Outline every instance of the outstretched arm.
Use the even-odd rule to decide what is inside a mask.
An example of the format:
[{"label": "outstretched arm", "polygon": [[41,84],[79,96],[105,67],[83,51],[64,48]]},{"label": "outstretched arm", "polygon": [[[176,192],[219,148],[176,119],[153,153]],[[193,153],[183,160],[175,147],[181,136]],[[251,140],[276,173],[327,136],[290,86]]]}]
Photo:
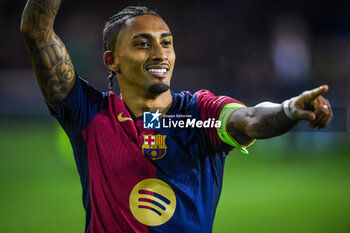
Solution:
[{"label": "outstretched arm", "polygon": [[55,33],[53,29],[54,21],[61,3],[61,0],[28,0],[23,13],[20,29],[25,41],[26,47],[31,59],[41,91],[47,103],[53,110],[57,112],[60,104],[65,98],[73,86],[75,81],[75,73],[71,59],[67,51],[65,46],[59,37]]},{"label": "outstretched arm", "polygon": [[[227,129],[230,135],[237,141],[243,145],[248,143],[253,139],[258,139],[269,138],[283,134],[290,130],[297,124],[299,120],[307,120],[309,127],[314,128],[316,127],[320,130],[326,127],[330,122],[333,116],[332,110],[328,100],[320,96],[328,91],[328,86],[325,85],[310,91],[307,91],[296,97],[290,99],[281,104],[277,104],[269,102],[265,102],[252,107],[239,109],[232,113],[227,124]],[[286,112],[290,111],[290,117],[287,116],[283,108],[288,108]]]}]

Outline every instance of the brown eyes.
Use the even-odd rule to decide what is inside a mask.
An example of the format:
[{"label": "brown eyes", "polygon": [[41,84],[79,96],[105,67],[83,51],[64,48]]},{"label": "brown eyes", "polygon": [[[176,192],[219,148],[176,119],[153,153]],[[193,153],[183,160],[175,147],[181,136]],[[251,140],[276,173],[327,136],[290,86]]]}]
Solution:
[{"label": "brown eyes", "polygon": [[148,42],[140,42],[136,43],[136,45],[137,47],[146,48],[150,46],[150,43]]},{"label": "brown eyes", "polygon": [[[146,41],[144,41],[136,43],[136,47],[141,48],[147,48],[151,47],[151,43]],[[161,43],[163,46],[164,47],[169,47],[171,45],[171,41],[165,40],[166,41],[162,41]]]},{"label": "brown eyes", "polygon": [[163,43],[162,41],[163,45],[167,46],[171,45],[171,41],[163,41]]}]

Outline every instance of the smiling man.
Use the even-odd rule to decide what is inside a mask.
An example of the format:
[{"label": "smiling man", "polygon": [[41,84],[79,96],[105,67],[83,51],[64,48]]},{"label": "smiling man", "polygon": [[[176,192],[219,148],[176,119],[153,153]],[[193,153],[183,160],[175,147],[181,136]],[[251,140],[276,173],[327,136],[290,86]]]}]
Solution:
[{"label": "smiling man", "polygon": [[[168,110],[172,101],[172,95],[170,91],[170,81],[175,63],[175,54],[173,44],[173,38],[167,25],[155,12],[145,8],[128,8],[123,11],[131,14],[120,19],[114,16],[106,23],[104,31],[104,45],[105,49],[104,58],[106,64],[109,68],[112,76],[116,74],[124,102],[135,116],[141,116],[145,110],[159,110],[164,113]],[[136,12],[131,13],[132,9]],[[126,13],[120,13],[121,16]]]},{"label": "smiling man", "polygon": [[[234,148],[244,153],[248,153],[246,147],[256,139],[267,138],[280,135],[290,130],[300,120],[309,121],[309,127],[322,129],[328,125],[332,117],[331,105],[321,95],[329,90],[327,86],[322,86],[279,104],[264,102],[252,107],[247,107],[242,103],[229,97],[217,96],[206,90],[201,90],[192,95],[188,92],[174,93],[170,91],[170,82],[175,63],[175,55],[172,35],[166,23],[157,13],[144,7],[129,7],[110,18],[105,25],[103,36],[105,50],[104,60],[111,73],[109,79],[117,78],[121,92],[120,97],[112,92],[99,92],[77,75],[65,46],[53,30],[53,23],[60,4],[60,0],[28,0],[22,17],[21,30],[24,37],[33,65],[39,85],[53,116],[57,118],[69,137],[72,145],[83,190],[83,202],[86,213],[86,233],[143,232],[211,232],[222,185],[224,164],[227,154]],[[170,124],[166,126],[161,124],[167,119]]]}]

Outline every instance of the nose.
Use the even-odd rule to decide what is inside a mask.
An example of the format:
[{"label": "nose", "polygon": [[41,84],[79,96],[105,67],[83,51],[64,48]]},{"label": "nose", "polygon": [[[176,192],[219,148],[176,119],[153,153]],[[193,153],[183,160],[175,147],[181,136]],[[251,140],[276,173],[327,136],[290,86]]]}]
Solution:
[{"label": "nose", "polygon": [[168,58],[168,56],[166,50],[161,44],[158,43],[154,45],[152,49],[152,57],[151,55],[152,60],[161,61],[167,60]]}]

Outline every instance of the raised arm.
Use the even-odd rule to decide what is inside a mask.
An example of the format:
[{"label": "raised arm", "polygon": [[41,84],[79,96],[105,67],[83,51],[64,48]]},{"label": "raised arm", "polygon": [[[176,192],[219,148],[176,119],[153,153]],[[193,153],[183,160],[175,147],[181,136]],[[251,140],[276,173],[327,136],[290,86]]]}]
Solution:
[{"label": "raised arm", "polygon": [[31,58],[32,62],[39,85],[43,95],[47,103],[53,110],[57,112],[60,104],[65,98],[73,86],[75,81],[75,73],[71,59],[67,51],[65,46],[59,37],[55,33],[53,29],[54,21],[61,3],[61,0],[28,0],[23,13],[20,28],[22,34],[24,38],[27,50]]},{"label": "raised arm", "polygon": [[[277,104],[269,102],[264,102],[253,107],[239,109],[232,113],[227,124],[227,128],[230,135],[240,143],[244,145],[254,139],[270,138],[285,133],[291,129],[297,124],[299,120],[307,120],[309,127],[314,128],[316,127],[320,130],[326,127],[330,122],[333,116],[332,110],[328,100],[320,96],[328,91],[328,86],[325,85],[310,91],[306,91],[300,95],[284,102],[281,104]],[[286,111],[290,115],[289,118],[286,114]]]}]

